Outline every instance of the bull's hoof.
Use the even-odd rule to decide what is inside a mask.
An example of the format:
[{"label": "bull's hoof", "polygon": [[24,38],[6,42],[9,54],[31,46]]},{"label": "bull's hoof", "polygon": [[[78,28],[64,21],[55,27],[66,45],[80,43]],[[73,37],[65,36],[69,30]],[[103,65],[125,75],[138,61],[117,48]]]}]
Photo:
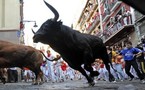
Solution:
[{"label": "bull's hoof", "polygon": [[1,82],[4,84],[7,82],[5,81]]},{"label": "bull's hoof", "polygon": [[109,75],[109,80],[110,82],[115,81],[115,77],[114,79],[113,75]]},{"label": "bull's hoof", "polygon": [[2,83],[5,84],[6,82],[5,78],[2,78]]},{"label": "bull's hoof", "polygon": [[32,83],[32,85],[39,85],[39,83]]},{"label": "bull's hoof", "polygon": [[39,85],[45,84],[44,83],[44,82],[40,82]]},{"label": "bull's hoof", "polygon": [[34,82],[36,83],[32,83],[32,85],[41,85],[45,82]]},{"label": "bull's hoof", "polygon": [[95,82],[91,82],[90,84],[89,82],[89,86],[91,86],[91,87],[95,85]]},{"label": "bull's hoof", "polygon": [[5,82],[7,81],[2,81],[3,84],[7,83]]},{"label": "bull's hoof", "polygon": [[98,71],[94,71],[93,72],[92,71],[90,75],[91,77],[98,76],[100,73]]}]

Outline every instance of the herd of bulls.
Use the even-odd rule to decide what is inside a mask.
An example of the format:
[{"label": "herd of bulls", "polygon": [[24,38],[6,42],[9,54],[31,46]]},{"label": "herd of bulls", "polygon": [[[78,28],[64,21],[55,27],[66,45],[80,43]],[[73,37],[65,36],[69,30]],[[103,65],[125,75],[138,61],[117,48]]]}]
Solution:
[{"label": "herd of bulls", "polygon": [[[34,36],[33,38],[34,42],[41,42],[45,44],[49,44],[52,49],[53,49],[60,54],[63,59],[67,62],[70,67],[80,72],[85,76],[88,81],[89,85],[94,86],[94,76],[96,76],[99,74],[98,71],[93,71],[93,69],[91,66],[92,64],[97,58],[102,59],[109,73],[109,80],[113,82],[114,78],[110,71],[110,65],[112,66],[111,62],[110,62],[106,47],[102,40],[96,36],[93,36],[88,34],[84,34],[72,29],[72,28],[63,25],[61,21],[58,21],[59,15],[56,9],[51,6],[51,5],[44,1],[48,8],[53,12],[55,16],[53,19],[48,19],[46,22],[45,21],[37,32],[34,32]],[[20,67],[21,68],[26,67],[33,71],[35,73],[36,79],[34,84],[39,84],[43,83],[43,74],[40,68],[41,65],[43,61],[43,57],[41,52],[32,47],[28,46],[21,45],[15,44],[9,42],[3,41],[0,40],[0,68]],[[5,82],[5,81],[2,76],[2,74],[1,75],[1,79],[4,84]],[[87,71],[91,73],[89,75],[85,72]],[[84,68],[80,67],[84,64]],[[1,73],[2,73],[2,69],[0,72]],[[41,82],[38,81],[42,80],[41,81]]]}]

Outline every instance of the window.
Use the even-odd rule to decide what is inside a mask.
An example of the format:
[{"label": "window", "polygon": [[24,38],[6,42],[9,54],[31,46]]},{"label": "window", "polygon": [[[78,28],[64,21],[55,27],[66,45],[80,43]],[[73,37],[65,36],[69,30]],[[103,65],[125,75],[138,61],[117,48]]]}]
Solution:
[{"label": "window", "polygon": [[124,13],[126,9],[125,8],[125,7],[122,7],[121,10],[122,15],[123,13],[123,11]]}]

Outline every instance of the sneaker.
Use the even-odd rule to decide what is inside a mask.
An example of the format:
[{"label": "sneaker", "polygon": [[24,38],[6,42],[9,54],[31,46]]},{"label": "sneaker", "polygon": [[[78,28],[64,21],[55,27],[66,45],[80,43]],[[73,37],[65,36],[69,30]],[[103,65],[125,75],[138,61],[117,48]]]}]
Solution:
[{"label": "sneaker", "polygon": [[113,83],[116,83],[118,81],[114,80]]},{"label": "sneaker", "polygon": [[122,83],[124,80],[121,80]]},{"label": "sneaker", "polygon": [[95,83],[97,83],[97,80],[94,80]]},{"label": "sneaker", "polygon": [[131,81],[135,78],[130,78],[129,81]]},{"label": "sneaker", "polygon": [[141,80],[141,84],[142,82],[144,85],[145,81],[145,80]]}]

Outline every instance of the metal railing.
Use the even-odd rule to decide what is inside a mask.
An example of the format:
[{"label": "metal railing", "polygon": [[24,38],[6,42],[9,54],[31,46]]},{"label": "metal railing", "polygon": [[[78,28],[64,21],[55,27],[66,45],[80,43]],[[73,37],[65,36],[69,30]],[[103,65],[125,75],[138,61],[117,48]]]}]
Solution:
[{"label": "metal railing", "polygon": [[96,24],[98,24],[100,20],[100,18],[101,17],[97,16],[96,17],[92,23],[92,25],[91,26],[87,28],[87,32],[89,33],[95,28]]},{"label": "metal railing", "polygon": [[[127,20],[127,24],[125,24],[123,19],[124,19],[123,17],[122,20],[119,21],[121,22],[117,21],[111,26],[107,29],[107,28],[104,30],[103,31],[104,40],[108,39],[110,37],[115,34],[118,30],[122,30],[123,27],[127,25],[132,25],[132,21]],[[131,19],[130,18],[130,20],[131,20]]]}]

